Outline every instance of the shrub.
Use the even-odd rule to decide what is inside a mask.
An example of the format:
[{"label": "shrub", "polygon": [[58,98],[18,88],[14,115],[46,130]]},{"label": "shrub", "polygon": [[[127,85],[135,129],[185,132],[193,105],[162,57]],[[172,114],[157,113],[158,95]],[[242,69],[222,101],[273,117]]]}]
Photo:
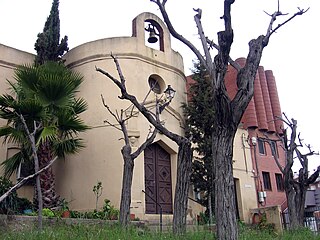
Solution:
[{"label": "shrub", "polygon": [[95,210],[90,212],[86,212],[70,211],[70,217],[73,218],[81,218],[94,219],[111,220],[115,220],[119,218],[119,215],[120,211],[112,205],[111,206],[110,200],[106,199],[104,201],[103,211],[99,211]]},{"label": "shrub", "polygon": [[[5,199],[0,203],[0,214],[7,214],[11,212],[15,212],[17,208],[17,205],[18,197],[16,192],[13,192]],[[1,196],[9,190],[13,186],[12,182],[8,179],[3,177],[0,177],[0,196]]]},{"label": "shrub", "polygon": [[48,217],[55,217],[55,216],[54,212],[50,209],[49,208],[45,208],[43,209],[42,210],[42,215]]},{"label": "shrub", "polygon": [[34,209],[34,207],[32,203],[32,201],[31,203],[28,199],[24,198],[19,198],[18,196],[17,203],[17,212],[19,213],[23,213],[24,211],[25,210],[30,209]]}]

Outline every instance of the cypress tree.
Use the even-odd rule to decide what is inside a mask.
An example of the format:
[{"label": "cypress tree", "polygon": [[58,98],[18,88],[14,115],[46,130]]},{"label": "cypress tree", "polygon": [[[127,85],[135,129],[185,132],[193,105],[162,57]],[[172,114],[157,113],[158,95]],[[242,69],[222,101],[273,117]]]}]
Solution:
[{"label": "cypress tree", "polygon": [[194,144],[194,150],[198,153],[198,157],[195,158],[193,162],[193,166],[191,178],[195,191],[202,193],[198,202],[207,208],[206,215],[212,219],[212,214],[214,211],[214,202],[213,167],[212,146],[211,148],[212,140],[212,135],[211,137],[213,123],[212,121],[214,114],[212,107],[213,96],[212,93],[212,87],[210,83],[206,78],[206,71],[199,63],[195,63],[194,66],[192,78],[195,82],[191,85],[188,93],[189,97],[188,105],[184,105],[184,108],[187,119],[186,121],[187,125],[187,134],[192,136],[192,140]]},{"label": "cypress tree", "polygon": [[68,38],[66,35],[59,44],[60,38],[60,30],[59,7],[59,0],[53,0],[51,9],[50,14],[47,19],[44,27],[43,32],[38,34],[38,38],[35,44],[35,50],[37,51],[37,55],[35,61],[36,64],[42,64],[47,61],[60,61],[62,56],[68,49]]}]

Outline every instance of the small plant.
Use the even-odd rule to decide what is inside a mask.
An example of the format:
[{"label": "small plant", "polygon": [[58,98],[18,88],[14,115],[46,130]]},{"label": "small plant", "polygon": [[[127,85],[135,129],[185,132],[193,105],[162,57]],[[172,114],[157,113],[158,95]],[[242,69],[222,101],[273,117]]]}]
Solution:
[{"label": "small plant", "polygon": [[107,219],[115,220],[119,218],[120,211],[112,205],[111,204],[110,200],[109,199],[105,199],[104,202],[103,211],[105,214]]},{"label": "small plant", "polygon": [[94,219],[111,220],[115,220],[119,218],[119,215],[120,211],[112,205],[111,204],[109,199],[105,199],[103,209],[100,211],[95,210],[90,212],[86,212],[70,211],[70,217],[73,218],[79,218]]},{"label": "small plant", "polygon": [[59,205],[59,206],[62,211],[69,210],[69,203],[70,202],[66,201],[64,198],[60,200]]},{"label": "small plant", "polygon": [[33,209],[33,205],[28,199],[24,198],[18,198],[17,201],[17,211],[20,213],[24,213],[25,210],[31,210]]},{"label": "small plant", "polygon": [[50,209],[49,208],[45,208],[43,209],[42,210],[42,215],[46,217],[55,217],[55,216],[54,212]]},{"label": "small plant", "polygon": [[204,225],[209,223],[209,218],[204,212],[200,212],[198,216],[198,224],[200,225]]},{"label": "small plant", "polygon": [[98,211],[98,201],[100,197],[102,194],[103,186],[102,188],[102,183],[103,182],[99,181],[98,182],[95,186],[94,184],[93,191],[94,195],[95,193],[96,201],[96,211]]},{"label": "small plant", "polygon": [[132,220],[135,221],[140,221],[140,218],[138,217],[136,217]]},{"label": "small plant", "polygon": [[270,233],[274,233],[275,231],[275,224],[273,223],[268,223],[267,221],[267,217],[265,213],[261,214],[261,219],[257,226],[258,229],[262,231],[264,231]]}]

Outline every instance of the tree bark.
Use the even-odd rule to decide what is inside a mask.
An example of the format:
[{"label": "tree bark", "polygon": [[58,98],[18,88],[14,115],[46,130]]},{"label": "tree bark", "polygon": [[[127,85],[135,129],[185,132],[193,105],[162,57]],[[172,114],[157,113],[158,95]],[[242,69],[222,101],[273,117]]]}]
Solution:
[{"label": "tree bark", "polygon": [[121,225],[125,227],[128,225],[130,217],[131,194],[131,189],[133,176],[134,164],[134,160],[131,158],[130,151],[127,150],[128,146],[124,146],[121,151],[123,156],[124,162],[123,170],[122,189],[121,197],[120,210],[120,215],[119,220]]},{"label": "tree bark", "polygon": [[[288,171],[285,167],[285,189],[288,207],[289,229],[292,230],[298,229],[304,226],[304,218],[305,208],[306,192],[308,187],[310,183],[315,182],[311,180],[309,184],[308,181],[311,177],[304,173],[304,172],[308,173],[307,169],[302,168],[299,170],[299,174],[298,181],[293,178],[293,173],[290,167]],[[319,169],[312,175],[319,176]]]},{"label": "tree bark", "polygon": [[[59,195],[57,195],[55,188],[55,176],[54,176],[52,167],[50,167],[40,174],[40,180],[42,192],[43,206],[45,208],[52,208],[57,206],[58,205]],[[51,147],[50,143],[47,141],[45,142],[40,144],[38,151],[39,161],[39,168],[43,168],[48,165],[52,158],[52,154]]]},{"label": "tree bark", "polygon": [[[285,190],[287,199],[288,207],[289,227],[290,230],[294,230],[303,227],[304,223],[303,221],[304,219],[304,208],[306,193],[307,188],[304,187],[297,183],[293,183],[293,178],[289,177],[289,181],[285,181]],[[289,174],[293,176],[292,171]]]},{"label": "tree bark", "polygon": [[186,229],[186,222],[188,202],[188,192],[190,183],[190,179],[192,164],[192,156],[191,143],[187,139],[179,143],[178,157],[177,174],[177,179],[175,191],[174,207],[173,220],[173,230],[174,234],[181,234],[185,233]]},{"label": "tree bark", "polygon": [[236,215],[235,190],[234,186],[233,171],[232,161],[233,155],[233,142],[235,133],[234,132],[235,130],[231,128],[220,128],[219,126],[215,128],[215,132],[213,135],[213,145],[212,145],[215,164],[215,169],[214,167],[215,175],[215,217],[220,220],[216,222],[217,226],[217,235],[218,239],[230,239],[234,240],[238,239],[238,231]]},{"label": "tree bark", "polygon": [[[36,180],[37,199],[38,203],[38,229],[41,231],[43,227],[42,224],[42,214],[43,204],[42,195],[40,179],[40,175],[37,175]],[[39,161],[37,156],[35,153],[34,160],[35,168],[35,172],[38,172],[39,170]]]}]

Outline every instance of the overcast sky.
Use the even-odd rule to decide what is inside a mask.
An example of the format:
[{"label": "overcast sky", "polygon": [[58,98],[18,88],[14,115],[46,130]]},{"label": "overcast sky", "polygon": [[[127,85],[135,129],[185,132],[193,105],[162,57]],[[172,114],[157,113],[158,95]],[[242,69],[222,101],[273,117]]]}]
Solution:
[{"label": "overcast sky", "polygon": [[[310,8],[306,14],[299,16],[279,30],[271,38],[269,45],[265,48],[261,63],[266,70],[272,70],[276,78],[282,110],[289,116],[298,120],[298,128],[304,141],[311,144],[316,151],[320,151],[319,109],[320,87],[318,71],[319,65],[316,60],[320,53],[319,41],[320,31],[320,0],[281,0],[279,9],[284,13],[292,14],[297,11],[297,7],[305,9]],[[161,17],[156,5],[148,0],[92,0],[88,1],[82,0],[60,0],[60,8],[61,36],[67,35],[69,39],[69,49],[73,48],[83,43],[102,38],[125,36],[131,36],[131,20],[141,12],[152,12]],[[28,52],[35,53],[34,46],[38,33],[42,31],[52,4],[52,0],[0,0],[0,43]],[[245,57],[248,52],[248,41],[266,32],[270,19],[264,12],[273,13],[277,8],[277,0],[236,0],[232,7],[232,19],[235,36],[231,54],[231,58]],[[168,0],[166,7],[176,30],[199,46],[195,24],[193,20],[194,12],[192,8],[203,8],[202,20],[206,34],[212,39],[217,40],[216,33],[223,29],[223,22],[219,17],[223,15],[223,0],[216,1],[208,0]],[[193,53],[177,41],[173,41],[173,49],[180,52],[184,58],[185,70],[188,75],[192,66]],[[320,157],[314,157],[309,161],[313,161],[312,167],[320,165]],[[287,18],[280,17],[279,23]]]}]

